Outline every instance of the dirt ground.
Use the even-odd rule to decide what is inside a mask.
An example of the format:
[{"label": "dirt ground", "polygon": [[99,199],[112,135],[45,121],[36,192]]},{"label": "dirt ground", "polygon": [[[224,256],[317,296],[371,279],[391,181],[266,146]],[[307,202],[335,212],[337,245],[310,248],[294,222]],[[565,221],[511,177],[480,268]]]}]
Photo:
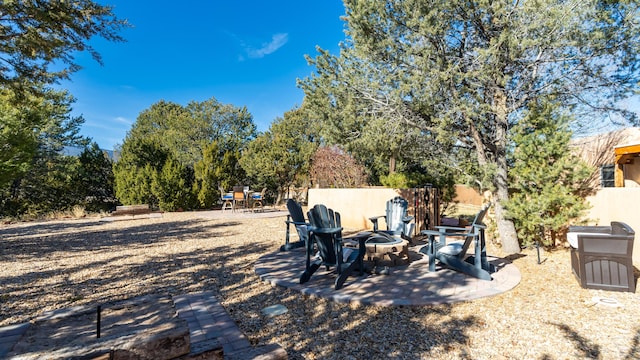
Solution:
[{"label": "dirt ground", "polygon": [[[415,307],[383,307],[336,303],[306,296],[261,282],[253,268],[256,259],[269,252],[276,251],[284,241],[285,230],[284,217],[230,216],[217,219],[200,212],[164,213],[161,218],[124,221],[102,222],[95,218],[0,225],[0,326],[29,321],[45,311],[85,304],[124,299],[147,294],[177,295],[195,291],[213,291],[240,328],[253,344],[279,343],[293,359],[640,359],[640,294],[582,289],[572,274],[568,250],[542,252],[540,265],[535,250],[530,249],[510,258],[522,274],[521,283],[511,291],[495,296],[462,303]],[[260,310],[275,303],[286,306],[288,313],[275,317],[265,317]],[[602,299],[612,300],[615,306],[603,305]],[[499,249],[490,249],[490,254],[500,256]]]}]

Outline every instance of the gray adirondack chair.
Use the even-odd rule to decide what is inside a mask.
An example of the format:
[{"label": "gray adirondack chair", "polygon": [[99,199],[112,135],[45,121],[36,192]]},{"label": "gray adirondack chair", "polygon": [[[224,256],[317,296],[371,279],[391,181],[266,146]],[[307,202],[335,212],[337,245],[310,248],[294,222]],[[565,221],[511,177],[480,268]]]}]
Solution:
[{"label": "gray adirondack chair", "polygon": [[387,225],[387,229],[382,231],[394,236],[401,236],[402,238],[410,241],[412,237],[415,226],[415,223],[412,223],[415,217],[407,215],[408,207],[408,201],[400,196],[397,196],[386,202],[386,214],[378,216],[370,217],[369,219],[373,224],[373,228],[374,232],[381,232],[379,229],[378,222],[379,218],[384,218]]},{"label": "gray adirondack chair", "polygon": [[315,271],[321,266],[326,266],[327,270],[334,266],[337,276],[334,283],[334,288],[337,290],[343,287],[345,281],[357,268],[362,276],[364,272],[364,256],[366,252],[365,244],[366,238],[362,237],[358,240],[358,249],[343,249],[342,229],[340,219],[340,214],[319,204],[314,206],[308,213],[309,222],[311,226],[309,229],[309,237],[306,247],[306,263],[305,269],[300,278],[300,284],[308,282]]},{"label": "gray adirondack chair", "polygon": [[[301,205],[292,199],[288,199],[286,205],[289,212],[287,216],[286,227],[285,244],[280,247],[280,251],[286,251],[305,246],[309,237],[309,223],[305,221],[303,211]],[[299,241],[294,242],[290,242],[290,225],[294,225],[299,237]]]},{"label": "gray adirondack chair", "polygon": [[[477,213],[470,227],[466,228],[443,226],[436,226],[437,231],[431,230],[425,230],[420,233],[429,237],[428,245],[419,251],[429,256],[429,271],[435,271],[435,259],[452,269],[456,270],[483,280],[492,280],[491,273],[495,272],[495,267],[487,261],[486,246],[484,230],[487,226],[483,224],[483,220],[491,204],[488,203]],[[455,242],[448,244],[446,242],[446,237],[460,237],[465,240],[462,242]],[[474,245],[474,255],[469,255],[468,251],[472,244]]]}]

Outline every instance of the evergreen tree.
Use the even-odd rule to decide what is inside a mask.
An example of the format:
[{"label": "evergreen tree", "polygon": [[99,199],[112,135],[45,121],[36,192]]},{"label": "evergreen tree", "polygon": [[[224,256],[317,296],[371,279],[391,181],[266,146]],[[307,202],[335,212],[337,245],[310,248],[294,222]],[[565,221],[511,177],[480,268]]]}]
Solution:
[{"label": "evergreen tree", "polygon": [[266,187],[277,194],[276,202],[280,201],[289,187],[295,185],[308,186],[309,182],[308,175],[311,158],[317,146],[317,131],[304,109],[294,109],[284,114],[284,118],[276,118],[268,130],[250,143],[240,159],[240,164],[250,178],[260,187]]},{"label": "evergreen tree", "polygon": [[[586,207],[579,187],[589,175],[590,171],[586,165],[570,151],[569,144],[572,133],[569,129],[570,118],[560,113],[553,103],[544,102],[532,108],[524,119],[513,129],[512,138],[515,148],[510,156],[513,166],[510,172],[510,200],[505,204],[509,215],[514,219],[519,238],[524,246],[532,245],[539,238],[545,245],[555,246],[555,234],[567,228],[570,221],[580,217]],[[545,236],[540,239],[542,228],[546,231]]]},{"label": "evergreen tree", "polygon": [[[203,206],[208,207],[217,188],[211,181],[217,181],[235,184],[244,180],[245,174],[238,161],[241,152],[249,141],[254,137],[256,131],[251,116],[246,109],[219,103],[213,98],[203,102],[191,102],[186,107],[170,102],[160,101],[141,113],[126,137],[121,149],[121,155],[114,167],[117,197],[124,203],[147,203],[152,206],[159,206],[164,209],[171,208],[191,209],[199,203]],[[184,175],[182,185],[187,187],[174,193],[166,189],[175,189],[178,174]],[[209,147],[211,143],[216,143],[217,150]],[[213,174],[219,174],[218,180],[212,179]]]},{"label": "evergreen tree", "polygon": [[3,189],[10,185],[14,180],[20,177],[29,170],[38,148],[38,133],[37,131],[46,120],[46,115],[40,113],[42,109],[39,103],[33,97],[29,97],[29,102],[24,101],[22,105],[16,105],[15,95],[12,91],[5,89],[0,89],[0,144],[2,144],[2,151],[0,151],[0,189]]},{"label": "evergreen tree", "polygon": [[228,189],[237,184],[245,182],[245,173],[241,166],[239,161],[240,155],[238,151],[226,150],[220,146],[219,142],[215,140],[204,149],[203,158],[195,164],[196,191],[199,204],[204,208],[210,208],[216,203],[220,196],[219,188]]},{"label": "evergreen tree", "polygon": [[157,196],[153,193],[152,182],[164,165],[169,157],[167,150],[163,149],[160,143],[155,139],[151,137],[138,137],[136,138],[126,139],[121,151],[119,160],[114,163],[113,169],[115,181],[115,191],[117,199],[124,204],[147,204],[152,208],[157,208],[159,205]]},{"label": "evergreen tree", "polygon": [[73,180],[72,175],[78,170],[79,164],[77,157],[58,154],[49,154],[48,156],[35,158],[32,169],[23,177],[19,179],[16,185],[12,200],[19,204],[19,212],[10,215],[25,215],[34,217],[57,211],[69,210],[75,205],[79,204],[78,191]]},{"label": "evergreen tree", "polygon": [[90,146],[84,148],[78,159],[79,163],[78,169],[75,175],[75,188],[78,193],[77,202],[85,207],[88,211],[105,211],[112,210],[116,204],[116,200],[114,190],[114,178],[112,161],[108,157],[98,146],[94,141]]},{"label": "evergreen tree", "polygon": [[167,160],[160,171],[154,173],[151,185],[152,192],[158,200],[159,208],[164,211],[172,211],[190,209],[194,208],[194,195],[192,191],[193,183],[193,174],[190,168],[183,165],[178,161],[169,156]]},{"label": "evergreen tree", "polygon": [[380,87],[384,84],[377,79],[384,76],[391,76],[386,68],[376,68],[375,63],[359,58],[353,48],[343,47],[338,58],[319,48],[321,55],[314,59],[307,57],[307,61],[317,69],[319,75],[299,81],[299,85],[305,92],[305,107],[313,119],[324,124],[321,128],[320,134],[326,143],[341,146],[366,166],[370,172],[372,182],[380,183],[381,178],[405,171],[419,160],[410,158],[407,154],[429,153],[432,157],[433,151],[442,147],[432,147],[422,139],[420,130],[403,116],[402,110],[392,106],[389,102],[393,94],[388,93],[383,97],[376,96],[386,89]]},{"label": "evergreen tree", "polygon": [[[77,158],[63,155],[64,146],[82,147],[88,143],[88,139],[79,135],[80,127],[85,120],[81,117],[70,117],[71,104],[74,100],[67,92],[44,89],[39,97],[30,94],[20,102],[13,102],[5,97],[0,97],[0,107],[4,106],[8,111],[2,115],[10,122],[20,124],[18,133],[12,126],[5,127],[6,123],[0,124],[0,136],[7,136],[8,141],[3,145],[12,158],[5,158],[3,153],[0,157],[3,161],[0,171],[0,190],[1,194],[0,214],[13,216],[22,214],[37,215],[53,211],[68,209],[79,203],[76,188],[73,183],[73,175],[78,169],[79,163]],[[3,96],[14,96],[10,90],[4,90]],[[20,143],[20,139],[24,139],[25,143]]]},{"label": "evergreen tree", "polygon": [[197,196],[199,204],[202,208],[211,208],[220,196],[218,185],[226,189],[229,185],[222,183],[223,174],[220,173],[221,167],[218,165],[220,149],[218,145],[217,141],[213,141],[204,149],[202,159],[195,164],[195,173]]},{"label": "evergreen tree", "polygon": [[32,94],[41,94],[43,89],[42,85],[48,86],[62,79],[68,79],[70,74],[78,70],[79,66],[74,61],[75,52],[88,51],[96,61],[101,62],[101,56],[87,43],[96,35],[110,41],[124,41],[117,31],[129,26],[126,20],[120,20],[113,14],[111,6],[104,6],[90,0],[64,1],[0,1],[0,88],[10,89],[15,92],[20,100]]}]

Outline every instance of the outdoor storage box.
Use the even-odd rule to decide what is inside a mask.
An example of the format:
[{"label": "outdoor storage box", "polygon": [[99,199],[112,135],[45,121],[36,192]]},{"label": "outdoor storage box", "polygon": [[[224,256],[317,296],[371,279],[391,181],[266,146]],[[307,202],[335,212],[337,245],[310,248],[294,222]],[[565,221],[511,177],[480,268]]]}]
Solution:
[{"label": "outdoor storage box", "polygon": [[632,256],[634,237],[634,232],[627,224],[619,222],[611,222],[611,226],[571,226],[567,238],[571,246],[571,261],[572,269],[580,284],[584,288],[635,292],[635,283]]}]

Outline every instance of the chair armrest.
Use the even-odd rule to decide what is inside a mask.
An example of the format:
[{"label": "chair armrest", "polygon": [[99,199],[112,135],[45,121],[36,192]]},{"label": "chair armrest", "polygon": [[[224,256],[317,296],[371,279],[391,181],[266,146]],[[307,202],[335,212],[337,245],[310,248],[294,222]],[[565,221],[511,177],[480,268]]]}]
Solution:
[{"label": "chair armrest", "polygon": [[422,235],[427,235],[438,236],[442,233],[441,232],[432,230],[423,230],[419,233]]},{"label": "chair armrest", "polygon": [[610,234],[611,232],[611,227],[609,226],[570,226],[568,230],[568,232],[579,233],[583,233],[604,234]]},{"label": "chair armrest", "polygon": [[466,232],[451,232],[441,231],[440,230],[439,235],[442,235],[446,237],[450,237],[454,236],[457,237],[461,237],[476,236],[477,234],[472,232],[468,232],[469,229],[462,229]]},{"label": "chair armrest", "polygon": [[447,232],[446,236],[455,236],[466,237],[477,236],[477,234],[475,233],[458,233],[448,234]]},{"label": "chair armrest", "polygon": [[369,217],[369,219],[373,224],[373,231],[376,232],[378,231],[378,219],[381,218],[386,218],[386,216],[384,215],[379,216]]},{"label": "chair armrest", "polygon": [[406,216],[402,218],[402,220],[404,223],[408,223],[414,220],[414,216]]},{"label": "chair armrest", "polygon": [[442,232],[447,232],[447,230],[458,231],[467,231],[468,229],[469,228],[460,227],[442,226],[435,226],[435,228]]},{"label": "chair armrest", "polygon": [[285,223],[289,224],[298,225],[310,225],[309,223],[305,222],[298,222],[289,220],[285,220]]},{"label": "chair armrest", "polygon": [[311,227],[309,230],[315,233],[320,234],[333,234],[341,232],[344,229],[341,227],[325,228],[321,228]]}]

